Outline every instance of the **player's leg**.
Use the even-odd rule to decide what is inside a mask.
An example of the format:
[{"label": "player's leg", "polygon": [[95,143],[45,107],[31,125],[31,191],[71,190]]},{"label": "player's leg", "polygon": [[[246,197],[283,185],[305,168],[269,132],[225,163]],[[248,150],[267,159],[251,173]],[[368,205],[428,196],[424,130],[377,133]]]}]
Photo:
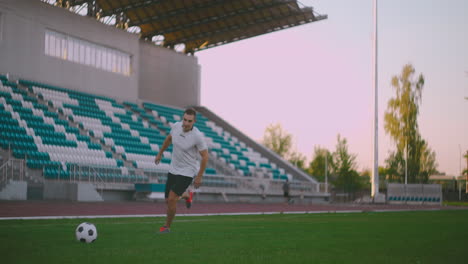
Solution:
[{"label": "player's leg", "polygon": [[190,209],[192,205],[193,201],[193,192],[194,191],[190,190],[190,186],[183,194],[181,197],[185,199],[185,203],[187,208]]},{"label": "player's leg", "polygon": [[167,174],[167,179],[165,185],[165,196],[166,204],[167,204],[169,196],[170,190],[172,190],[174,187],[176,183],[176,175],[174,175],[170,173]]},{"label": "player's leg", "polygon": [[160,228],[160,233],[166,233],[170,232],[169,229],[176,214],[176,210],[177,202],[185,191],[186,191],[188,187],[191,183],[193,179],[190,177],[169,174],[168,179],[168,183],[166,184],[166,196],[167,210],[166,225]]},{"label": "player's leg", "polygon": [[[161,232],[159,233],[170,233],[170,228],[169,230],[170,225],[171,224],[175,214],[175,208],[176,204],[174,204],[174,196],[170,194],[174,192],[172,190],[177,183],[176,179],[176,175],[174,175],[170,173],[168,173],[165,188],[165,199],[167,207],[166,209],[166,225],[162,226],[159,231]],[[178,199],[178,197],[177,196],[176,203]],[[167,225],[168,221],[169,225]]]},{"label": "player's leg", "polygon": [[179,195],[180,197],[185,199],[186,206],[187,208],[191,208],[193,193],[190,189],[190,185],[192,184],[193,178],[191,177],[183,176],[179,176],[177,179],[177,185],[175,190],[174,188],[175,193]]},{"label": "player's leg", "polygon": [[176,206],[178,199],[179,201],[179,196],[173,191],[172,190],[169,192],[169,196],[167,200],[167,212],[166,223],[165,227],[169,229],[171,225],[173,220],[176,213]]}]

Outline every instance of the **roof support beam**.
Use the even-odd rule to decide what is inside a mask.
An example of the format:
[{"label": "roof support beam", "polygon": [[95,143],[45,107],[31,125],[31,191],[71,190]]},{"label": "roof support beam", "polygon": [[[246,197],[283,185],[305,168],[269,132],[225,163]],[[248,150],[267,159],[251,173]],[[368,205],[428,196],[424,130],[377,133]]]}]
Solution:
[{"label": "roof support beam", "polygon": [[[143,24],[152,23],[158,23],[171,17],[179,16],[180,15],[195,11],[199,9],[208,8],[213,7],[218,5],[222,5],[226,3],[226,1],[222,0],[216,0],[213,2],[209,2],[208,4],[202,3],[195,4],[194,6],[186,8],[182,8],[170,11],[168,14],[162,15],[158,15],[146,18],[139,21],[136,21],[132,22],[130,26],[139,26]],[[232,0],[228,2],[234,2],[240,0]]]},{"label": "roof support beam", "polygon": [[[276,28],[266,28],[264,23],[257,26],[262,28],[263,29],[253,30],[246,34],[240,37],[235,37],[228,40],[222,36],[215,36],[218,38],[213,38],[214,40],[213,42],[209,44],[202,47],[196,48],[194,48],[191,52],[199,51],[207,49],[226,44],[235,42],[249,38],[259,36],[270,33],[282,30],[287,28],[282,27]],[[314,15],[315,18],[311,20],[305,21],[300,21],[299,23],[293,24],[289,27],[288,28],[322,20],[326,19],[329,17],[326,15]]]},{"label": "roof support beam", "polygon": [[103,16],[109,16],[113,14],[118,13],[130,11],[136,9],[141,8],[152,5],[161,3],[164,0],[140,0],[142,1],[134,2],[133,2],[127,5],[123,5],[120,7],[104,11],[103,14]]},{"label": "roof support beam", "polygon": [[85,3],[89,2],[89,0],[72,0],[74,1],[70,1],[70,5],[73,6],[77,5],[81,5]]},{"label": "roof support beam", "polygon": [[[274,7],[295,2],[295,0],[285,0],[287,1],[275,2],[267,4],[261,6],[261,8],[256,7],[255,9],[241,9],[230,12],[223,15],[219,17],[210,17],[206,19],[188,24],[181,25],[163,30],[159,30],[148,32],[142,35],[145,36],[162,35],[179,31],[191,28],[197,26],[199,26],[220,20],[220,18],[224,19],[246,14],[257,12],[263,9],[273,8]],[[157,20],[153,22],[158,22]]]},{"label": "roof support beam", "polygon": [[278,15],[273,16],[266,18],[262,18],[253,20],[241,25],[234,25],[225,27],[215,32],[205,32],[194,35],[188,38],[182,38],[170,41],[176,43],[174,44],[181,43],[185,43],[198,40],[211,38],[216,35],[220,35],[227,32],[240,30],[252,27],[256,25],[266,23],[277,20],[285,20],[289,18],[300,16],[307,17],[308,14],[310,17],[310,21],[315,21],[313,14],[306,13],[304,12],[295,12],[288,16]]}]

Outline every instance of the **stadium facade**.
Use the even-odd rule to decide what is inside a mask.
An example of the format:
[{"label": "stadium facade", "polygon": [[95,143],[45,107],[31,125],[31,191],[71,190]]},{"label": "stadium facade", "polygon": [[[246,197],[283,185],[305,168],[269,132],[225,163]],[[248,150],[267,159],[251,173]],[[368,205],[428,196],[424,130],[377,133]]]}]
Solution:
[{"label": "stadium facade", "polygon": [[[198,199],[209,201],[282,201],[281,187],[285,179],[292,180],[292,193],[302,200],[310,202],[325,202],[330,196],[319,182],[243,134],[214,113],[200,105],[200,67],[191,42],[185,43],[193,48],[186,54],[174,50],[171,46],[157,45],[145,38],[99,22],[94,17],[78,15],[67,10],[36,0],[5,0],[0,2],[0,62],[2,127],[1,138],[1,171],[3,175],[0,191],[0,199],[59,199],[85,201],[128,200],[139,198],[159,199],[171,153],[166,153],[162,168],[154,165],[152,160],[173,122],[179,120],[182,108],[195,105],[202,115],[198,122],[210,148],[210,167],[206,177],[206,185],[201,190]],[[285,4],[291,6],[291,1],[271,1],[269,8]],[[243,38],[232,36],[230,40],[217,43],[233,42]],[[198,34],[184,39],[188,41],[197,41]],[[12,171],[19,165],[20,180]],[[256,35],[281,29],[276,27]],[[92,153],[97,159],[88,159]],[[262,21],[273,23],[271,18]]]},{"label": "stadium facade", "polygon": [[[140,39],[137,34],[130,34],[117,28],[108,26],[90,17],[77,15],[60,8],[35,0],[23,0],[19,1],[9,0],[0,2],[1,14],[1,27],[0,72],[7,73],[21,77],[75,90],[103,95],[111,95],[122,99],[135,101],[140,98],[156,102],[182,107],[189,105],[200,105],[200,68],[196,57],[185,55]],[[130,74],[127,76],[106,70],[98,70],[94,67],[90,66],[86,54],[81,63],[63,59],[71,55],[63,53],[60,58],[46,55],[45,39],[46,31],[52,31],[85,42],[89,45],[94,45],[109,49],[109,53],[120,52],[130,55]],[[54,49],[66,49],[57,45]]]}]

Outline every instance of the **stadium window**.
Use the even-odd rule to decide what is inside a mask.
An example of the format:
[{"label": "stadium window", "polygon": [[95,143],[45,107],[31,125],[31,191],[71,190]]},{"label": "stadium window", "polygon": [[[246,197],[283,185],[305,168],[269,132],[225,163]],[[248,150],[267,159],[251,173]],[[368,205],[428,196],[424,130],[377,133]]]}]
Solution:
[{"label": "stadium window", "polygon": [[50,34],[47,34],[46,32],[45,37],[45,44],[44,48],[45,52],[46,55],[50,55],[49,48],[49,44]]},{"label": "stadium window", "polygon": [[109,52],[108,55],[109,64],[108,67],[108,71],[114,72],[114,52],[110,50],[107,51]]},{"label": "stadium window", "polygon": [[107,54],[105,48],[102,48],[101,51],[101,65],[100,69],[105,70],[106,70],[107,56]]},{"label": "stadium window", "polygon": [[123,58],[122,56],[122,74],[127,75],[128,75],[127,72],[127,68],[126,66],[127,64],[125,55]]},{"label": "stadium window", "polygon": [[130,55],[115,49],[105,47],[100,45],[76,38],[57,32],[46,29],[44,43],[45,45],[44,50],[45,54],[51,56],[93,67],[103,70],[129,76],[130,74],[130,61],[131,63]]},{"label": "stadium window", "polygon": [[67,60],[67,41],[65,37],[64,36],[61,40],[61,57],[63,60]]},{"label": "stadium window", "polygon": [[95,45],[91,44],[90,51],[90,65],[94,67],[95,67],[96,59],[96,49]]},{"label": "stadium window", "polygon": [[106,49],[107,55],[107,71],[112,72],[112,53],[110,49]]},{"label": "stadium window", "polygon": [[86,46],[85,47],[85,63],[86,65],[90,65],[91,63],[91,57],[90,59],[91,53],[90,46],[88,45]]},{"label": "stadium window", "polygon": [[101,68],[102,70],[106,70],[107,60],[107,55],[106,48],[102,48],[101,51],[102,54],[101,59]]},{"label": "stadium window", "polygon": [[95,63],[96,68],[101,69],[101,55],[102,57],[101,49],[98,47],[96,47],[96,65]]},{"label": "stadium window", "polygon": [[107,56],[107,54],[105,48],[102,48],[101,51],[101,65],[100,69],[105,70],[106,70]]},{"label": "stadium window", "polygon": [[121,59],[121,73],[125,75],[125,69],[124,65],[125,61],[125,54],[122,54]]},{"label": "stadium window", "polygon": [[116,69],[116,52],[114,51],[110,52],[112,53],[111,58],[111,71],[113,72],[117,72]]},{"label": "stadium window", "polygon": [[117,56],[116,57],[116,52],[114,51],[112,51],[112,62],[111,60],[112,66],[112,72],[117,72],[116,58]]},{"label": "stadium window", "polygon": [[77,40],[73,40],[74,44],[74,59],[73,61],[78,63],[79,61],[79,44]]},{"label": "stadium window", "polygon": [[80,40],[79,42],[78,40],[79,46],[79,63],[84,64],[85,64],[85,48],[84,43]]},{"label": "stadium window", "polygon": [[105,47],[102,51],[102,69],[106,71],[107,71],[108,58],[106,57],[109,57],[109,53],[108,55],[107,50]]},{"label": "stadium window", "polygon": [[121,66],[120,59],[120,53],[118,53],[116,54],[116,58],[115,62],[116,60],[115,67],[117,68],[115,68],[117,73],[121,73],[121,68],[120,64]]},{"label": "stadium window", "polygon": [[56,41],[54,54],[56,55],[54,56],[61,58],[61,40],[60,36],[56,35],[55,38]]},{"label": "stadium window", "polygon": [[55,56],[55,43],[56,45],[55,36],[52,34],[51,33],[49,40],[49,55],[54,56]]},{"label": "stadium window", "polygon": [[124,73],[127,77],[128,76],[130,75],[130,57],[128,56],[126,56],[124,60],[125,61],[124,66]]},{"label": "stadium window", "polygon": [[74,61],[74,42],[72,40],[68,39],[67,43],[68,45],[67,52],[68,50],[67,54],[68,52],[67,60],[72,61]]}]

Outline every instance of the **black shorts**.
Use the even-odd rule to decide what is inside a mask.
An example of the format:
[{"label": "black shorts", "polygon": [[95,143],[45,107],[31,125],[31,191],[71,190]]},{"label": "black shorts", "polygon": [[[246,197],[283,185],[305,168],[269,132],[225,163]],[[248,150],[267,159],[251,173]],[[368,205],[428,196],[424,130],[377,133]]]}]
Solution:
[{"label": "black shorts", "polygon": [[180,175],[176,175],[169,173],[168,174],[167,179],[165,187],[165,198],[168,198],[169,194],[171,190],[179,196],[183,196],[182,195],[190,185],[192,183],[193,179],[194,178]]},{"label": "black shorts", "polygon": [[284,192],[283,195],[285,197],[289,197],[289,192]]}]

